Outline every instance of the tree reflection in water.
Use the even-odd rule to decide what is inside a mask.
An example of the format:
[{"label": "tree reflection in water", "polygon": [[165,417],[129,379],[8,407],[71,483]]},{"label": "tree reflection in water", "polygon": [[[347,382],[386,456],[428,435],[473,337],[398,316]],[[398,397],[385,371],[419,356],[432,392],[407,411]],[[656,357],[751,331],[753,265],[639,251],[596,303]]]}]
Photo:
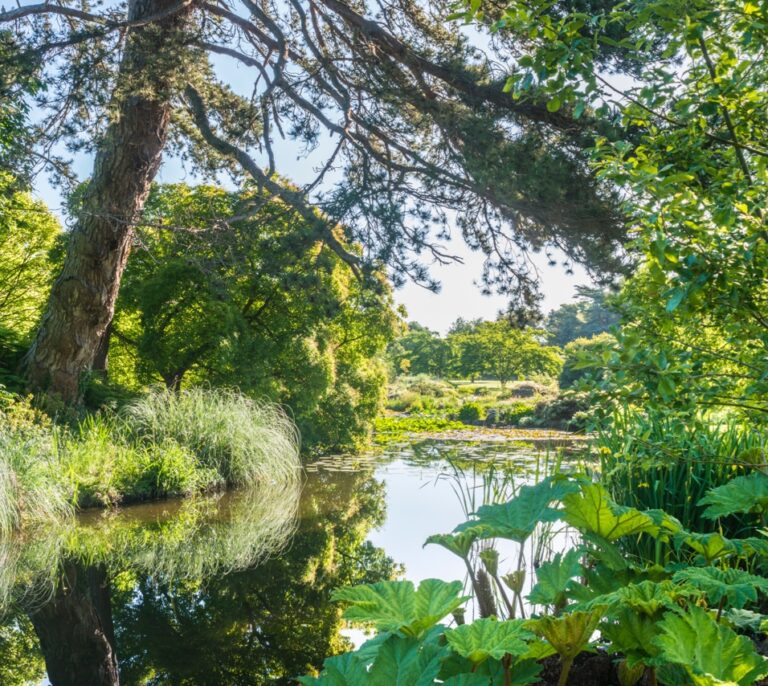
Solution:
[{"label": "tree reflection in water", "polygon": [[346,649],[338,607],[330,602],[331,590],[340,585],[377,581],[394,576],[398,568],[382,551],[365,542],[369,530],[384,518],[384,487],[369,472],[311,474],[302,493],[270,484],[255,492],[128,509],[120,514],[91,514],[76,523],[61,524],[0,543],[0,593],[6,616],[0,632],[0,683],[14,686],[39,680],[45,667],[34,636],[36,632],[52,686],[178,685],[292,683],[295,676],[320,665],[324,657]]}]

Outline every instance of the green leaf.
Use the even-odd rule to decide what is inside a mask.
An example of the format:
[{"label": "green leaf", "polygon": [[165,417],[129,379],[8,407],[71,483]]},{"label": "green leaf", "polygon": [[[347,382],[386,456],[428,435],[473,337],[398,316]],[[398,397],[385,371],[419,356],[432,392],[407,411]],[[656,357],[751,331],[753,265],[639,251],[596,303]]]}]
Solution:
[{"label": "green leaf", "polygon": [[724,485],[710,490],[705,497],[699,500],[698,505],[709,505],[703,513],[703,517],[714,519],[736,513],[763,512],[768,508],[768,475],[761,472],[753,472],[748,475],[735,478]]},{"label": "green leaf", "polygon": [[601,635],[609,641],[609,651],[613,653],[620,653],[624,655],[630,668],[642,664],[646,666],[658,666],[659,662],[658,657],[660,650],[654,643],[660,632],[657,619],[634,612],[628,608],[622,608],[613,614],[610,622],[606,622],[600,625]]},{"label": "green leaf", "polygon": [[660,633],[655,642],[668,662],[682,666],[697,685],[725,683],[751,686],[758,679],[768,673],[768,663],[756,653],[752,642],[747,637],[738,635],[729,628],[716,622],[708,612],[693,605],[686,613],[670,613],[659,623]]},{"label": "green leaf", "polygon": [[757,591],[768,592],[768,579],[737,569],[727,569],[723,570],[712,567],[699,568],[695,567],[690,567],[674,573],[673,580],[677,582],[687,583],[702,591],[711,605],[718,605],[723,599],[727,600],[728,605],[738,609],[743,608],[748,602],[757,602]]},{"label": "green leaf", "polygon": [[558,616],[546,616],[525,622],[525,626],[532,631],[546,640],[557,652],[563,659],[570,659],[579,654],[588,644],[603,614],[605,606],[586,611],[577,611]]},{"label": "green leaf", "polygon": [[459,596],[463,588],[462,582],[456,581],[448,583],[435,579],[426,579],[421,582],[417,591],[411,581],[390,581],[338,589],[332,596],[333,600],[350,603],[343,616],[347,620],[372,624],[380,631],[400,631],[406,635],[417,636],[421,634],[468,600],[469,596]]},{"label": "green leaf", "polygon": [[529,601],[534,604],[545,605],[551,605],[557,608],[562,608],[566,603],[567,598],[566,593],[573,578],[583,573],[580,561],[583,551],[577,548],[569,551],[564,555],[560,553],[556,554],[550,562],[541,565],[536,572],[537,582],[528,597]]},{"label": "green leaf", "polygon": [[552,113],[556,112],[560,109],[562,104],[561,99],[557,96],[556,96],[547,101],[546,107],[548,111]]},{"label": "green leaf", "polygon": [[445,632],[445,638],[452,649],[475,664],[479,664],[489,658],[500,660],[505,655],[521,656],[527,652],[528,648],[526,641],[535,637],[524,628],[522,620],[500,621],[492,619],[479,619],[469,624],[463,625]]},{"label": "green leaf", "polygon": [[305,686],[363,686],[368,683],[368,673],[365,666],[358,658],[355,653],[351,652],[329,658],[324,661],[323,671],[319,677],[305,676],[297,678],[299,682]]},{"label": "green leaf", "polygon": [[441,546],[463,559],[467,559],[473,544],[477,538],[476,532],[470,530],[462,533],[446,534],[437,534],[429,536],[424,545],[435,544]]},{"label": "green leaf", "polygon": [[368,679],[365,683],[371,686],[429,686],[433,684],[440,671],[442,661],[448,654],[448,649],[433,642],[425,642],[413,637],[391,636],[380,648],[375,661],[368,674]]},{"label": "green leaf", "polygon": [[607,541],[612,542],[623,536],[647,533],[654,536],[659,533],[659,527],[649,515],[634,508],[619,506],[610,498],[606,490],[599,484],[583,484],[579,493],[567,494],[563,499],[564,519],[570,524],[581,531],[599,536]]},{"label": "green leaf", "polygon": [[708,563],[721,557],[737,552],[737,547],[735,543],[718,533],[703,534],[688,532],[681,532],[674,539],[677,546],[684,544],[703,556]]},{"label": "green leaf", "polygon": [[554,521],[560,517],[560,512],[550,507],[551,502],[561,499],[576,488],[575,483],[547,478],[533,486],[523,486],[512,500],[503,504],[485,505],[479,508],[476,514],[477,519],[461,524],[456,528],[456,532],[474,531],[481,538],[505,538],[520,542],[525,541],[533,532],[538,523]]}]

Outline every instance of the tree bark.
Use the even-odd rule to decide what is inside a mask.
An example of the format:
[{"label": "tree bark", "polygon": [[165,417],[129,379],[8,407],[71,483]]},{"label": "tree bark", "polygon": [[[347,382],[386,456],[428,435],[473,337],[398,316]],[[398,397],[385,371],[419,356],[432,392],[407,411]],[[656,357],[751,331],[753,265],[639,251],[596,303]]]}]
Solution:
[{"label": "tree bark", "polygon": [[179,6],[179,10],[160,20],[129,29],[111,106],[112,119],[97,149],[93,173],[69,241],[64,266],[52,289],[47,310],[26,361],[27,380],[31,389],[56,394],[69,403],[77,403],[81,395],[81,378],[93,365],[113,315],[121,279],[131,247],[134,228],[139,219],[153,180],[160,166],[171,114],[171,100],[185,69],[185,31],[192,9],[192,4],[178,5],[178,0],[130,0],[128,14],[130,20],[142,20]]},{"label": "tree bark", "polygon": [[109,581],[103,567],[83,567],[74,563],[68,563],[52,600],[31,614],[30,618],[40,642],[51,686],[119,686],[118,664],[114,644],[114,634],[110,604]]}]

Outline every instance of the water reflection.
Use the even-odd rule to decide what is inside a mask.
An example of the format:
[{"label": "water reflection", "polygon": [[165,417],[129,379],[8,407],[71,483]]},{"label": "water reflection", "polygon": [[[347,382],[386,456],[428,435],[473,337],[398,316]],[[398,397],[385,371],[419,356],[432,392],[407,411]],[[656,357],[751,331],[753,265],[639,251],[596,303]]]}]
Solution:
[{"label": "water reflection", "polygon": [[131,508],[116,514],[91,513],[73,523],[30,532],[0,545],[0,607],[5,613],[0,629],[0,685],[40,683],[46,672],[53,686],[150,685],[198,686],[295,683],[295,676],[321,666],[324,657],[347,649],[338,607],[329,601],[332,590],[343,585],[374,582],[398,575],[405,561],[407,577],[417,581],[428,576],[456,579],[466,576],[461,562],[439,548],[421,549],[427,535],[449,530],[482,504],[509,498],[521,484],[533,482],[549,469],[553,453],[532,450],[528,445],[424,442],[388,448],[382,455],[333,459],[310,469],[302,491],[269,485],[256,492]]}]

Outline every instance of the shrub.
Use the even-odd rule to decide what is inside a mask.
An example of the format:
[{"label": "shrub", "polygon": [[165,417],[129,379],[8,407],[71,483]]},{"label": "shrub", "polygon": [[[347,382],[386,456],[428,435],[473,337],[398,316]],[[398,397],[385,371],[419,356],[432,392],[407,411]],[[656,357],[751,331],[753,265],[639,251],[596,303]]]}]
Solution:
[{"label": "shrub", "polygon": [[460,406],[458,414],[458,419],[463,422],[469,424],[479,422],[483,415],[483,410],[480,404],[473,402],[466,402]]},{"label": "shrub", "polygon": [[527,417],[533,414],[535,410],[535,405],[528,403],[516,403],[508,405],[502,406],[499,413],[499,423],[506,424],[517,425],[522,418]]},{"label": "shrub", "polygon": [[255,401],[235,391],[193,388],[178,393],[162,390],[156,390],[127,406],[123,414],[127,429],[135,438],[159,445],[172,441],[192,452],[204,468],[215,470],[228,485],[242,485],[261,480],[294,480],[299,478],[300,466],[298,455],[299,439],[294,425],[282,409],[274,404]]},{"label": "shrub", "polygon": [[[565,357],[563,368],[559,378],[559,384],[562,389],[574,387],[579,381],[590,379],[598,381],[602,378],[602,370],[599,366],[602,353],[616,343],[616,339],[610,333],[602,333],[591,338],[577,338],[566,345],[564,349]],[[588,361],[596,366],[586,367],[580,367]]]},{"label": "shrub", "polygon": [[564,429],[577,430],[585,428],[586,422],[586,413],[590,408],[589,395],[585,393],[568,392],[564,392],[553,398],[540,401],[535,407],[533,423],[538,426],[557,429]]},{"label": "shrub", "polygon": [[516,398],[531,398],[538,395],[545,395],[552,392],[551,386],[531,381],[520,381],[509,384],[505,391],[501,392],[498,396],[499,399]]}]

